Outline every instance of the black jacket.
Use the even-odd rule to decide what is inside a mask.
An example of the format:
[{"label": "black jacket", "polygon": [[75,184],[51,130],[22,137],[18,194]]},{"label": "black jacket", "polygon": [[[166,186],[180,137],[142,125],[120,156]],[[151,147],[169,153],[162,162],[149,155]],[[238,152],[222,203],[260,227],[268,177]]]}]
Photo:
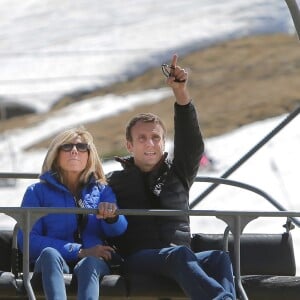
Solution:
[{"label": "black jacket", "polygon": [[[172,161],[168,160],[166,152],[162,160],[155,169],[148,173],[144,173],[134,165],[133,157],[120,158],[116,159],[121,162],[124,170],[111,172],[107,177],[109,184],[116,194],[119,207],[133,209],[189,209],[189,190],[197,174],[200,159],[204,149],[203,141],[198,123],[197,113],[192,103],[182,106],[175,103],[175,116],[174,157]],[[173,244],[190,246],[190,229],[188,216],[175,216],[171,217],[157,216],[127,216],[128,224],[127,232],[113,241],[120,253],[124,256],[129,255],[136,251],[143,249],[163,248]]]}]

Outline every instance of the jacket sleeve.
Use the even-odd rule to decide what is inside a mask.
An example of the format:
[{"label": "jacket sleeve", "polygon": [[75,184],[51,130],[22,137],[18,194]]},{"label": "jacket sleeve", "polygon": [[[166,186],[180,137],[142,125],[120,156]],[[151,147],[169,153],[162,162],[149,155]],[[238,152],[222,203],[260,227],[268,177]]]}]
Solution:
[{"label": "jacket sleeve", "polygon": [[174,154],[173,165],[177,174],[183,183],[186,188],[189,189],[193,183],[198,171],[200,158],[203,153],[204,149],[204,144],[202,136],[198,122],[198,118],[196,110],[192,102],[188,103],[190,104],[184,105],[178,105],[176,102],[174,108],[175,112],[174,119]]},{"label": "jacket sleeve", "polygon": [[[81,245],[76,243],[71,243],[68,241],[61,240],[54,238],[49,237],[44,234],[43,225],[43,216],[34,224],[30,233],[30,260],[35,261],[45,247],[52,247],[58,250],[66,261],[71,261],[76,259]],[[41,195],[38,191],[37,185],[32,185],[28,187],[24,195],[21,207],[41,207],[42,200]],[[23,234],[21,230],[19,230],[18,235],[18,246],[22,252],[23,246]]]}]

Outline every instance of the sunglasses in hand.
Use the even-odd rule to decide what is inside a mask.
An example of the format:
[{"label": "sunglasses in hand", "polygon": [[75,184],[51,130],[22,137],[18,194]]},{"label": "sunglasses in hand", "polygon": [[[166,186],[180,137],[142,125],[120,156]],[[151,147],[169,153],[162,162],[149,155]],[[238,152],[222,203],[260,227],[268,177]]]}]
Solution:
[{"label": "sunglasses in hand", "polygon": [[[167,76],[167,78],[172,76],[172,70],[176,69],[175,68],[174,66],[166,64],[162,64],[161,67],[163,73],[166,78]],[[187,81],[185,80],[180,80],[175,78],[175,82],[182,82],[180,83]]]}]

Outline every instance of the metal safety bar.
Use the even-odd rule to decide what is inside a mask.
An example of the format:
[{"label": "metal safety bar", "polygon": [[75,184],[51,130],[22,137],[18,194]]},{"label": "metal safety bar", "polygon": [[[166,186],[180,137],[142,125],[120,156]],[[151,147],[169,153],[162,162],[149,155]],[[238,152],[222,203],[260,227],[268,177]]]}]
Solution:
[{"label": "metal safety bar", "polygon": [[[247,184],[239,181],[234,180],[226,179],[222,177],[212,177],[198,176],[195,178],[195,182],[202,182],[213,183],[212,187],[213,186],[217,186],[223,184],[232,186],[244,189],[250,191],[259,195],[269,202],[272,205],[276,208],[281,211],[286,211],[288,210],[277,201],[265,192],[262,190],[252,185]],[[27,173],[7,172],[0,172],[0,179],[3,178],[27,179],[37,179],[40,175],[37,173]],[[300,220],[291,217],[292,222],[300,228]],[[191,209],[195,207],[196,203],[194,201],[189,204]]]},{"label": "metal safety bar", "polygon": [[[241,282],[240,259],[240,240],[242,232],[248,223],[259,217],[282,217],[291,218],[300,217],[300,211],[278,211],[274,212],[270,211],[227,211],[205,210],[159,210],[137,209],[118,209],[116,214],[143,216],[214,216],[219,219],[220,219],[226,223],[234,238],[234,267],[235,283],[239,299],[244,300],[249,300]],[[32,208],[10,207],[1,207],[0,212],[14,218],[23,232],[24,237],[23,252],[23,277],[25,289],[30,300],[36,300],[30,281],[29,262],[29,234],[34,223],[41,217],[48,214],[56,213],[89,214],[96,214],[98,209],[74,208],[46,208],[36,207]]]},{"label": "metal safety bar", "polygon": [[0,175],[0,179],[12,178],[13,179],[38,179],[38,178],[40,174],[36,173],[31,173],[13,172],[1,172]]},{"label": "metal safety bar", "polygon": [[[227,185],[240,188],[246,190],[250,191],[259,195],[265,199],[272,205],[280,211],[289,211],[272,197],[268,194],[262,190],[252,185],[247,184],[239,181],[222,178],[216,177],[207,177],[201,176],[197,177],[196,176],[195,182],[210,182],[218,185],[220,184]],[[299,219],[294,218],[290,218],[291,221],[299,227],[300,227],[300,223]]]},{"label": "metal safety bar", "polygon": [[[233,186],[247,190],[257,194],[264,198],[280,211],[274,212],[253,212],[249,211],[239,212],[234,211],[192,210],[157,210],[119,209],[117,214],[148,216],[146,215],[163,216],[177,216],[181,215],[192,216],[214,216],[224,221],[227,225],[228,230],[231,232],[234,238],[234,269],[236,289],[240,300],[249,300],[241,283],[240,260],[240,237],[245,227],[249,222],[258,217],[266,216],[275,217],[286,217],[299,227],[300,223],[296,217],[300,217],[300,213],[287,211],[282,205],[265,192],[251,185],[237,181],[223,178],[209,177],[205,177],[197,176],[194,182],[211,182],[217,185],[222,184]],[[93,214],[98,212],[94,209],[74,208],[17,208],[0,208],[2,212],[14,218],[17,222],[24,233],[23,258],[23,271],[24,285],[30,300],[35,300],[34,293],[30,283],[29,266],[29,233],[36,220],[45,215],[51,213],[77,213]],[[0,177],[5,178],[13,176],[13,178],[37,178],[39,174],[31,173],[0,173]]]},{"label": "metal safety bar", "polygon": [[[293,111],[281,122],[268,134],[259,142],[244,155],[225,172],[220,176],[220,177],[224,179],[227,178],[234,172],[251,157],[261,148],[268,142],[281,130],[295,118],[300,112],[300,106],[299,106]],[[219,183],[215,182],[211,185],[196,198],[190,205],[191,208],[193,208],[198,204],[209,194],[217,187],[219,186]]]}]

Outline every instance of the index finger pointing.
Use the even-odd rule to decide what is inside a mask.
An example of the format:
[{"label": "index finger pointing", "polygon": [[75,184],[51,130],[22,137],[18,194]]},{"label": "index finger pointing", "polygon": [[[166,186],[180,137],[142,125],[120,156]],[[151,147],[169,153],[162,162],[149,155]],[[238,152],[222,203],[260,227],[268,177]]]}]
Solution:
[{"label": "index finger pointing", "polygon": [[174,54],[172,58],[171,66],[174,67],[176,67],[177,63],[178,56],[176,55],[178,54]]}]

